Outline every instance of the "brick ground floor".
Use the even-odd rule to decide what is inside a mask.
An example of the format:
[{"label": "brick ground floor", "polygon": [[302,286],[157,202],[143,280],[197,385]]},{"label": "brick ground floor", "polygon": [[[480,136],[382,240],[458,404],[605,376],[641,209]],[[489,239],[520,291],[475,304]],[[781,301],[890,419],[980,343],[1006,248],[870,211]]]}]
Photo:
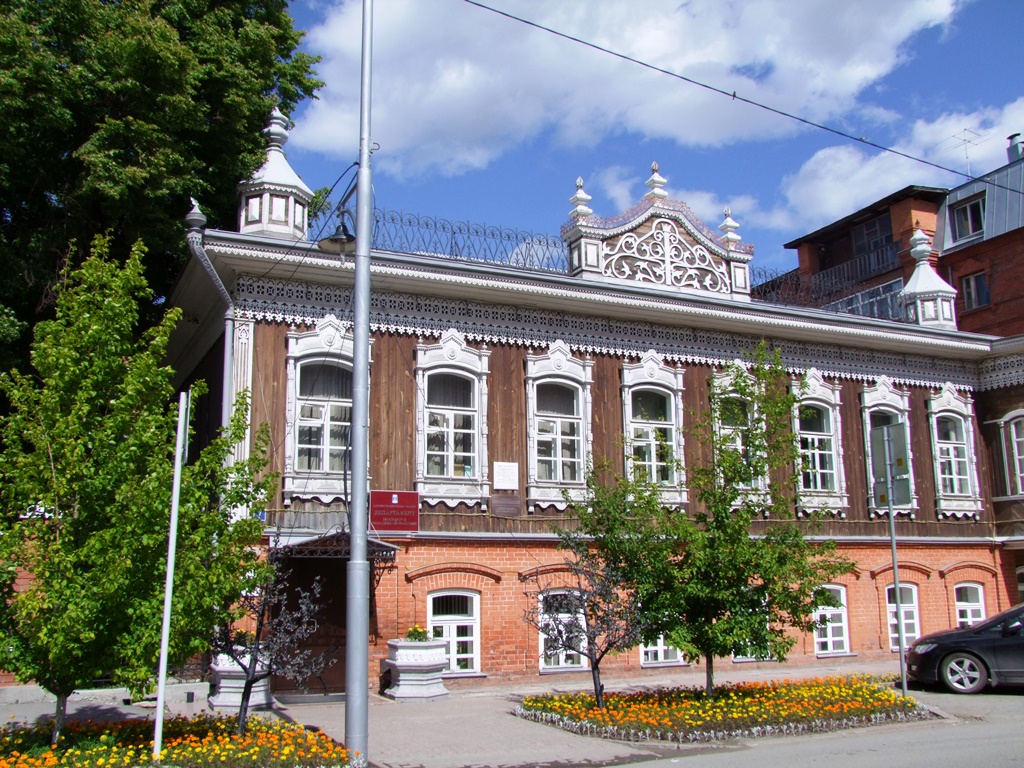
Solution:
[{"label": "brick ground floor", "polygon": [[[460,537],[421,534],[414,537],[384,539],[397,548],[393,567],[374,569],[370,612],[370,683],[375,689],[383,684],[381,662],[387,655],[387,639],[402,637],[415,623],[450,641],[451,670],[447,685],[458,688],[578,673],[586,661],[572,656],[545,654],[540,633],[523,619],[539,590],[557,588],[563,556],[550,537],[526,536]],[[989,616],[1018,602],[1017,569],[1024,566],[1024,551],[1003,550],[998,543],[978,539],[963,542],[901,541],[898,551],[905,633],[910,638]],[[828,628],[800,636],[787,661],[787,665],[835,667],[847,661],[892,658],[897,644],[894,624],[889,621],[893,576],[889,541],[841,542],[841,549],[857,563],[857,570],[832,584],[844,607],[828,611]],[[317,574],[325,579],[329,602],[314,648],[336,654],[339,661],[325,674],[322,684],[333,690],[344,689],[345,561],[338,559],[295,560],[292,573],[297,583],[307,583]],[[608,677],[663,674],[667,668],[685,663],[669,646],[659,645],[634,649],[606,658],[601,668]],[[741,659],[718,659],[716,668],[731,664],[779,664]],[[278,679],[276,688],[282,692],[294,686]]]}]

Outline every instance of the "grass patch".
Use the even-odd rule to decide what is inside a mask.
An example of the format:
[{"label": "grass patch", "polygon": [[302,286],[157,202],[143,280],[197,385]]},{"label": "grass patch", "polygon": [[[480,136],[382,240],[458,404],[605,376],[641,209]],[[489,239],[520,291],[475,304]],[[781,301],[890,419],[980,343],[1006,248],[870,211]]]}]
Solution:
[{"label": "grass patch", "polygon": [[[255,766],[277,768],[334,768],[348,765],[349,755],[345,748],[318,731],[308,730],[299,725],[253,717],[248,721],[246,737],[234,735],[235,718],[200,715],[192,718],[176,717],[165,721],[163,733],[162,767],[167,768],[251,768]],[[153,722],[147,719],[117,723],[69,722],[58,746],[52,750],[49,745],[52,728],[47,724],[37,726],[7,725],[0,736],[0,768],[112,768],[152,764]]]},{"label": "grass patch", "polygon": [[854,675],[846,677],[835,676],[800,680],[740,683],[716,687],[714,697],[707,697],[701,688],[667,688],[624,694],[605,694],[606,709],[598,709],[593,696],[585,693],[526,697],[514,713],[526,719],[552,724],[575,733],[629,741],[659,740],[680,743],[703,742],[735,737],[751,737],[827,731],[890,722],[899,722],[926,718],[931,715],[911,697],[904,697],[892,689],[890,677]]}]

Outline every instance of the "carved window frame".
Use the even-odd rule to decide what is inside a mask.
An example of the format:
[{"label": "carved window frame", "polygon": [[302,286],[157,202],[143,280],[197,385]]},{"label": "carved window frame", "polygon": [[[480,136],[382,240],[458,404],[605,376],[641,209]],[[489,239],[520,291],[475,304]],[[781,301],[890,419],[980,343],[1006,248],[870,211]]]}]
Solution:
[{"label": "carved window frame", "polygon": [[[536,355],[528,354],[526,358],[526,376],[528,459],[527,506],[553,506],[559,509],[568,507],[562,492],[567,491],[572,501],[583,501],[586,491],[585,472],[589,467],[592,454],[592,405],[593,361],[575,358],[564,340],[555,340],[544,354]],[[555,383],[572,389],[577,392],[581,429],[582,465],[584,470],[579,481],[564,483],[538,480],[538,431],[537,386],[545,383]]]},{"label": "carved window frame", "polygon": [[[489,350],[472,348],[460,332],[453,328],[445,332],[437,344],[419,344],[416,349],[415,379],[416,383],[416,448],[415,487],[423,501],[433,504],[441,503],[451,506],[461,503],[478,504],[486,508],[490,493],[488,469],[488,408]],[[426,470],[426,437],[427,389],[429,376],[441,373],[452,374],[469,380],[473,386],[475,409],[475,474],[471,477],[450,477],[428,476]]]},{"label": "carved window frame", "polygon": [[[684,454],[683,409],[684,369],[665,364],[663,357],[652,349],[647,351],[637,363],[622,362],[623,425],[625,466],[632,473],[634,427],[667,426],[671,431],[669,446],[676,464],[671,482],[659,483],[662,501],[680,504],[687,502],[687,492],[684,467],[682,461]],[[642,391],[652,391],[667,398],[669,405],[669,421],[663,424],[643,420],[633,413],[633,394]]]},{"label": "carved window frame", "polygon": [[[982,507],[977,470],[973,404],[969,396],[959,394],[951,383],[947,382],[940,391],[928,397],[929,416],[936,497],[936,510],[939,517],[971,518],[978,519]],[[938,430],[938,420],[943,417],[949,417],[959,420],[963,433],[964,460],[966,464],[966,477],[969,487],[967,494],[943,493],[940,471],[942,461]]]},{"label": "carved window frame", "polygon": [[811,406],[824,410],[828,415],[831,424],[832,456],[835,485],[834,490],[804,489],[802,475],[798,483],[798,498],[801,511],[822,511],[834,514],[841,519],[846,519],[849,504],[844,467],[841,414],[841,384],[825,382],[821,373],[812,367],[806,373],[802,381],[794,381],[791,385],[791,393],[799,398],[793,412],[793,431],[799,441],[802,437],[800,428],[801,420],[801,409],[805,406]]},{"label": "carved window frame", "polygon": [[865,452],[865,471],[868,491],[867,502],[870,516],[888,516],[888,508],[876,508],[874,504],[874,482],[872,474],[871,414],[877,412],[889,414],[902,421],[907,447],[910,503],[906,505],[893,505],[894,515],[907,515],[913,520],[916,516],[916,511],[919,507],[919,500],[917,495],[913,468],[914,462],[909,420],[910,414],[909,392],[897,388],[889,377],[883,375],[878,378],[875,385],[862,389],[861,402]]},{"label": "carved window frame", "polygon": [[284,469],[282,475],[283,504],[288,507],[294,499],[315,500],[327,504],[338,501],[348,502],[351,492],[351,477],[349,472],[301,472],[296,469],[296,464],[300,401],[298,389],[301,366],[310,363],[324,363],[352,369],[354,344],[351,326],[338,320],[336,316],[329,314],[316,323],[314,330],[306,332],[289,331],[286,335],[287,344],[286,365],[286,414],[284,455]]}]

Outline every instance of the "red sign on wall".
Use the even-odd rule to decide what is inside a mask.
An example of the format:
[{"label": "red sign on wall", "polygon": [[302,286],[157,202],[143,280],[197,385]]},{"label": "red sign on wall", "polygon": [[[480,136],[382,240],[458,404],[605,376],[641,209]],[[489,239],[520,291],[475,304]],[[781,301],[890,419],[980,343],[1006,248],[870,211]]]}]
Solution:
[{"label": "red sign on wall", "polygon": [[419,510],[420,506],[418,492],[410,491],[372,490],[370,495],[369,525],[372,530],[378,532],[402,532],[419,531]]}]

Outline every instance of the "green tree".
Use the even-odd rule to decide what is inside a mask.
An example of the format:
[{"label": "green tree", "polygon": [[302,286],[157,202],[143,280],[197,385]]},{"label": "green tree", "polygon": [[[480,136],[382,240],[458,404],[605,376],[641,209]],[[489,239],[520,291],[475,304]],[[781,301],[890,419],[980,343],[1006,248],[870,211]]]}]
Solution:
[{"label": "green tree", "polygon": [[87,244],[95,234],[112,233],[111,250],[122,261],[133,243],[143,239],[149,249],[148,278],[159,293],[165,292],[184,261],[180,222],[190,195],[202,200],[210,221],[228,224],[235,218],[236,183],[250,176],[264,158],[263,128],[275,105],[286,114],[322,84],[313,77],[314,58],[296,50],[302,34],[293,29],[285,0],[0,0],[0,179],[0,304],[14,309],[19,320],[34,323],[40,306],[52,302],[52,289],[70,241]]},{"label": "green tree", "polygon": [[[713,695],[715,658],[732,654],[784,660],[797,639],[786,629],[812,631],[816,626],[814,614],[818,606],[835,604],[823,585],[853,567],[851,561],[836,552],[835,541],[812,541],[804,535],[812,520],[795,520],[799,449],[791,422],[799,397],[792,392],[777,350],[770,353],[763,342],[754,353],[748,367],[737,361],[709,381],[709,409],[689,432],[705,458],[688,468],[688,480],[695,511],[689,518],[679,515],[665,519],[647,548],[649,569],[644,582],[643,604],[658,617],[654,624],[690,659],[705,659],[707,695]],[[661,550],[665,560],[659,562],[652,550]]]},{"label": "green tree", "polygon": [[536,590],[527,593],[530,600],[523,618],[545,635],[545,654],[575,653],[588,660],[597,707],[605,707],[599,666],[607,655],[634,647],[643,639],[648,619],[640,604],[637,588],[626,581],[630,566],[647,536],[643,526],[663,514],[656,486],[641,478],[634,480],[614,475],[607,466],[588,471],[586,499],[570,506],[578,521],[578,528],[558,530],[559,548],[565,552],[565,572],[535,579]]},{"label": "green tree", "polygon": [[[179,313],[173,309],[154,327],[139,334],[140,304],[151,297],[143,275],[141,245],[132,250],[123,268],[107,257],[107,240],[97,237],[91,257],[58,288],[55,320],[37,323],[32,353],[33,375],[11,372],[0,380],[12,410],[0,419],[0,544],[0,666],[24,681],[33,680],[57,696],[54,741],[63,727],[67,698],[73,691],[107,674],[139,693],[151,683],[159,650],[176,432],[176,407],[171,407],[173,372],[161,362]],[[258,479],[265,466],[266,429],[259,431],[252,460],[225,465],[233,445],[245,436],[244,397],[225,435],[213,441],[182,473],[172,629],[171,658],[179,661],[209,648],[213,627],[232,614],[244,575],[252,569],[262,531],[260,520],[237,511],[261,509],[274,478]]]}]

